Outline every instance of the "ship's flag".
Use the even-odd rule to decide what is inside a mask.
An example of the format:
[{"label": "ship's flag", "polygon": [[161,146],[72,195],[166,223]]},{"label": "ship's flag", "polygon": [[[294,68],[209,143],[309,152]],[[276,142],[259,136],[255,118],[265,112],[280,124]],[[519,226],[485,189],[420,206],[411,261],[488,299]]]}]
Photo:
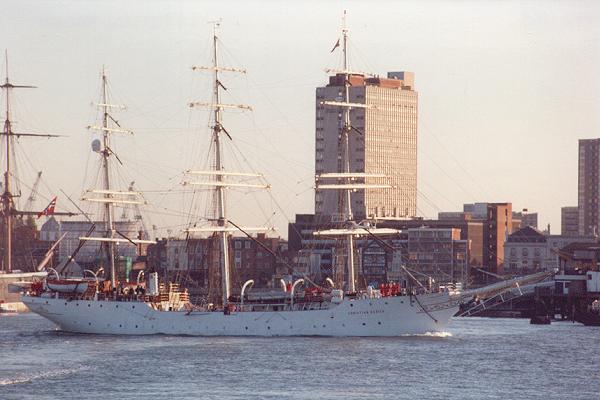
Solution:
[{"label": "ship's flag", "polygon": [[55,207],[56,205],[57,197],[55,196],[44,210],[39,213],[38,212],[37,218],[39,219],[41,216],[46,215],[46,216],[54,214]]},{"label": "ship's flag", "polygon": [[337,41],[331,50],[330,53],[332,53],[336,48],[340,46],[340,40],[339,37]]}]

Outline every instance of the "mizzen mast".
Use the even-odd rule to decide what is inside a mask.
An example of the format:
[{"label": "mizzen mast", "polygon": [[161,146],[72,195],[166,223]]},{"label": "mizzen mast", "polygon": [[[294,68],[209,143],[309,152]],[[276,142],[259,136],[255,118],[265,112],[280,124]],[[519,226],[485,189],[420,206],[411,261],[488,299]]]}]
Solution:
[{"label": "mizzen mast", "polygon": [[[316,190],[339,190],[339,214],[343,217],[345,228],[314,232],[315,236],[342,236],[346,237],[348,292],[352,293],[356,291],[356,281],[354,263],[354,236],[364,235],[365,231],[358,228],[353,220],[351,193],[356,190],[360,190],[378,188],[383,189],[393,187],[388,184],[357,183],[356,179],[379,178],[385,178],[385,175],[356,172],[351,172],[350,141],[350,134],[354,129],[351,124],[350,111],[355,108],[372,108],[367,104],[350,102],[350,76],[357,73],[349,70],[348,61],[348,29],[346,25],[346,11],[344,10],[342,26],[342,39],[343,67],[342,71],[328,69],[327,72],[333,72],[343,75],[344,83],[343,101],[322,101],[322,105],[341,108],[343,120],[340,130],[341,141],[339,151],[341,161],[340,170],[336,173],[323,173],[316,176]],[[335,179],[337,183],[326,183],[330,179]],[[338,40],[334,49],[340,44]],[[379,232],[385,234],[391,232]]]}]

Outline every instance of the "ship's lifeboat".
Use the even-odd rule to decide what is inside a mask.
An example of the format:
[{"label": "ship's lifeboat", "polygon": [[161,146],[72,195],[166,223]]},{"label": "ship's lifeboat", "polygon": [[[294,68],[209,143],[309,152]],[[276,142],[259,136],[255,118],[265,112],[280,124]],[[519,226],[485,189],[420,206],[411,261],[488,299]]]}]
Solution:
[{"label": "ship's lifeboat", "polygon": [[57,279],[52,280],[47,280],[46,285],[50,290],[62,293],[83,293],[87,290],[89,286],[89,282],[84,280],[64,279],[61,280]]}]

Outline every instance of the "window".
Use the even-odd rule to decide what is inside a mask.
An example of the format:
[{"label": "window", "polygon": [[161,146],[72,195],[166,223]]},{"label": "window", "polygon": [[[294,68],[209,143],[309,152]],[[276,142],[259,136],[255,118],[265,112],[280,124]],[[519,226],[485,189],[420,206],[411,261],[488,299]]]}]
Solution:
[{"label": "window", "polygon": [[524,247],[523,249],[522,247],[522,256],[524,257],[528,257],[528,252],[529,254],[528,248]]},{"label": "window", "polygon": [[242,245],[241,247],[242,243],[239,241],[235,241],[235,245],[234,243],[235,249],[241,249]]}]

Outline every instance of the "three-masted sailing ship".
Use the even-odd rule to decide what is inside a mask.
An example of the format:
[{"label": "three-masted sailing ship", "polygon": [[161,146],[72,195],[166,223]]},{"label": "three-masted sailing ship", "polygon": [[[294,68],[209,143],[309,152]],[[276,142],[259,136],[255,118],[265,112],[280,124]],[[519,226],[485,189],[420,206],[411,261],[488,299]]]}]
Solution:
[{"label": "three-masted sailing ship", "polygon": [[[267,299],[249,299],[245,292],[251,284],[251,280],[244,283],[238,295],[232,296],[229,240],[234,232],[246,234],[263,229],[242,227],[228,217],[226,189],[232,187],[266,188],[262,175],[225,170],[223,162],[223,141],[231,139],[230,133],[223,127],[223,111],[230,108],[248,108],[240,105],[221,103],[220,91],[223,85],[220,79],[220,72],[240,72],[240,70],[219,65],[217,27],[215,23],[213,34],[213,66],[196,69],[211,71],[213,78],[212,103],[192,103],[191,106],[209,106],[213,112],[213,123],[211,131],[213,157],[212,170],[188,171],[189,175],[200,179],[186,184],[212,187],[214,209],[208,225],[189,228],[187,233],[204,232],[211,234],[217,243],[222,295],[221,304],[212,304],[205,307],[191,304],[186,294],[173,285],[159,285],[156,273],[149,274],[149,280],[144,294],[138,291],[125,294],[112,290],[102,290],[91,282],[87,290],[82,293],[58,291],[43,287],[32,288],[23,299],[30,309],[54,322],[63,330],[84,333],[139,335],[162,334],[213,336],[393,336],[443,331],[451,316],[458,311],[459,295],[446,290],[435,292],[423,290],[392,290],[384,292],[371,288],[361,291],[357,290],[353,257],[355,236],[391,234],[398,232],[358,224],[353,221],[350,197],[351,190],[366,188],[367,184],[356,184],[355,180],[369,178],[367,174],[351,171],[348,152],[348,136],[351,130],[349,113],[352,108],[359,106],[349,102],[348,78],[343,101],[327,105],[343,109],[344,122],[340,132],[343,139],[342,166],[340,172],[321,174],[316,184],[319,190],[339,190],[345,200],[342,206],[344,220],[339,228],[318,232],[317,235],[340,237],[345,240],[347,271],[346,290],[320,288],[311,291],[308,277],[298,279],[278,296]],[[122,193],[113,192],[108,185],[99,194],[105,195],[101,200],[107,204],[107,217],[110,227],[110,206]],[[343,28],[344,57],[346,53],[347,30]],[[349,71],[345,60],[343,70],[338,72],[348,77]],[[102,126],[106,138],[111,132],[110,128]],[[111,264],[111,285],[116,281]],[[110,243],[117,239],[113,235],[105,239]],[[336,180],[334,184],[325,184],[330,179]],[[110,147],[105,143],[106,157]]]}]

